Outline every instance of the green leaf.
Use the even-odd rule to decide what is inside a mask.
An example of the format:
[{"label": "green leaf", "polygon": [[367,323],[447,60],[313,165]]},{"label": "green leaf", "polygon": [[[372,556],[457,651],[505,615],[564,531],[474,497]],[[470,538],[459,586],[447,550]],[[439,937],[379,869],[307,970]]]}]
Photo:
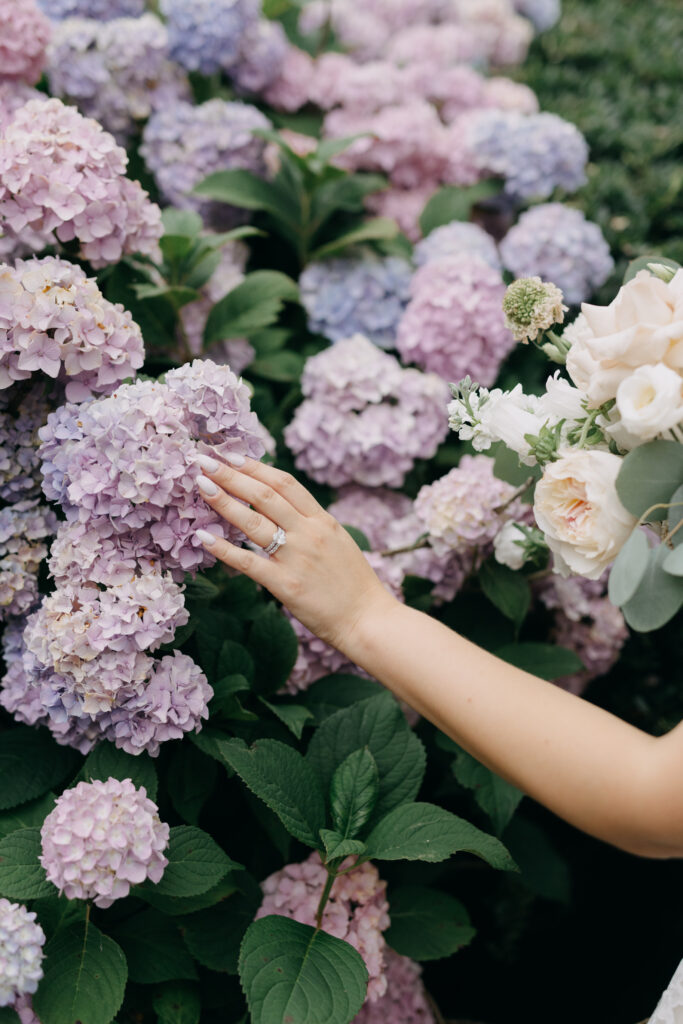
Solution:
[{"label": "green leaf", "polygon": [[351,839],[357,836],[368,821],[376,804],[379,793],[379,775],[377,765],[368,748],[364,747],[350,754],[335,771],[330,784],[330,802],[333,824],[343,839]]},{"label": "green leaf", "polygon": [[324,932],[281,916],[267,916],[253,923],[247,931],[242,946],[239,965],[240,976],[254,1024],[350,1024],[365,999],[368,975],[366,967],[357,951],[347,943]]},{"label": "green leaf", "polygon": [[162,299],[171,303],[176,310],[183,306],[195,301],[200,298],[200,294],[196,289],[192,288],[176,286],[159,286],[148,284],[139,284],[133,286],[137,297],[141,301],[152,299]]},{"label": "green leaf", "polygon": [[679,524],[683,523],[683,485],[672,494],[670,501],[671,507],[668,512],[667,526],[669,534],[673,534],[671,541],[675,546],[683,544],[683,525],[679,529]]},{"label": "green leaf", "polygon": [[478,804],[490,818],[497,834],[501,834],[511,819],[524,795],[519,789],[501,778],[462,749],[458,754],[452,766],[454,774],[460,784],[473,791]]},{"label": "green leaf", "polygon": [[301,696],[313,714],[316,725],[320,725],[326,718],[340,710],[387,691],[377,681],[354,675],[339,673],[324,678],[312,684]]},{"label": "green leaf", "polygon": [[245,646],[229,639],[224,641],[220,649],[216,667],[216,672],[219,678],[227,676],[241,676],[252,682],[254,678],[255,670],[252,656]]},{"label": "green leaf", "polygon": [[277,320],[285,302],[297,302],[299,297],[298,287],[292,279],[277,271],[259,270],[247,275],[243,281],[233,289],[213,307],[207,321],[204,333],[204,345],[220,340],[249,335],[273,324]]},{"label": "green leaf", "polygon": [[318,247],[308,258],[312,262],[327,258],[350,246],[369,241],[394,239],[398,233],[398,225],[394,220],[384,217],[378,217],[365,221],[357,227],[347,231],[342,235]]},{"label": "green leaf", "polygon": [[19,727],[0,733],[0,777],[2,781],[0,788],[0,811],[12,808],[41,796],[52,788],[58,788],[60,783],[74,771],[79,759],[77,753],[70,748],[57,745],[46,729]]},{"label": "green leaf", "polygon": [[472,208],[479,202],[499,194],[501,190],[501,183],[493,178],[469,187],[445,186],[438,190],[428,201],[420,217],[420,226],[423,236],[427,236],[437,227],[456,221],[464,221],[469,220]]},{"label": "green leaf", "polygon": [[38,920],[48,938],[60,930],[71,925],[85,921],[87,905],[85,901],[76,899],[70,900],[59,894],[53,885],[52,895],[32,900],[32,910],[36,912]]},{"label": "green leaf", "polygon": [[[161,239],[159,244],[161,249],[163,258],[166,263],[170,263],[185,259],[194,247],[195,243],[194,237],[181,234],[167,233]],[[134,286],[139,297],[143,299],[144,295],[139,291],[139,286]]]},{"label": "green leaf", "polygon": [[237,695],[250,690],[250,685],[247,679],[241,675],[230,675],[217,680],[214,684],[214,695],[209,704],[209,711],[212,718],[218,717],[240,721],[255,721],[258,716],[252,712],[245,709]]},{"label": "green leaf", "polygon": [[128,962],[129,978],[134,983],[153,984],[182,979],[196,980],[197,972],[193,961],[184,944],[177,926],[164,915],[153,909],[146,909],[127,918],[114,928],[112,936],[121,946]]},{"label": "green leaf", "polygon": [[171,916],[184,916],[212,906],[231,896],[238,888],[237,879],[241,871],[227,873],[215,886],[200,895],[187,897],[175,897],[163,895],[156,892],[153,886],[136,889],[135,895],[142,898],[150,905],[164,914]]},{"label": "green leaf", "polygon": [[37,827],[15,831],[0,841],[0,895],[12,899],[23,901],[56,894],[55,886],[47,880],[45,872],[39,861],[41,850],[40,831]]},{"label": "green leaf", "polygon": [[287,195],[283,190],[246,170],[235,169],[217,172],[208,176],[193,189],[194,194],[246,209],[263,211],[278,219],[294,227],[297,223],[297,208],[292,196]]},{"label": "green leaf", "polygon": [[230,870],[241,869],[240,865],[230,859],[209,834],[193,826],[178,826],[171,829],[169,845],[164,852],[169,862],[159,883],[146,882],[140,889],[145,890],[151,889],[160,895],[176,897],[186,897],[200,895],[206,892],[221,881]]},{"label": "green leaf", "polygon": [[156,801],[158,789],[158,780],[155,766],[148,754],[143,752],[139,755],[131,755],[116,747],[111,742],[102,742],[89,754],[78,776],[78,780],[89,781],[96,780],[105,781],[110,778],[121,780],[130,779],[137,788],[144,788],[149,798]]},{"label": "green leaf", "polygon": [[520,815],[516,815],[505,832],[505,841],[521,871],[521,881],[533,891],[544,898],[568,904],[571,897],[571,878],[568,865],[549,841],[543,829]]},{"label": "green leaf", "polygon": [[9,1006],[7,1007],[0,1007],[0,1024],[20,1024],[20,1019],[17,1012]]},{"label": "green leaf", "polygon": [[250,790],[277,814],[288,832],[305,844],[317,848],[319,844],[319,830],[326,825],[325,803],[316,773],[305,759],[294,749],[279,741],[265,739],[256,741],[250,749],[240,741],[225,741],[218,744],[221,754]]},{"label": "green leaf", "polygon": [[361,855],[365,850],[365,845],[362,841],[354,839],[346,839],[337,831],[326,829],[320,829],[320,835],[325,848],[327,862],[334,860],[341,859],[351,855]]},{"label": "green leaf", "polygon": [[476,934],[466,910],[460,902],[444,892],[420,886],[404,886],[390,890],[390,927],[384,934],[389,946],[398,953],[418,961],[434,960],[449,956],[468,944]]},{"label": "green leaf", "polygon": [[354,540],[358,546],[363,551],[370,551],[371,549],[370,543],[364,533],[355,527],[343,524],[345,529]]},{"label": "green leaf", "polygon": [[610,601],[617,606],[622,606],[634,595],[647,569],[650,550],[646,535],[643,530],[635,528],[619,552],[611,569],[608,584],[608,590]]},{"label": "green leaf", "polygon": [[188,577],[185,578],[185,596],[186,602],[203,601],[214,601],[220,594],[220,589],[204,575],[200,574],[194,578]]},{"label": "green leaf", "polygon": [[622,611],[629,626],[640,632],[649,632],[659,628],[668,622],[683,606],[683,579],[665,570],[664,563],[671,555],[671,550],[665,545],[661,544],[649,552],[648,566],[633,597],[623,605]]},{"label": "green leaf", "polygon": [[627,283],[631,280],[642,270],[648,270],[648,264],[653,263],[660,264],[670,268],[675,271],[680,269],[680,264],[673,260],[654,254],[641,256],[630,261],[627,267],[623,281],[623,285]]},{"label": "green leaf", "polygon": [[337,138],[325,139],[318,144],[315,155],[321,162],[326,163],[330,161],[336,156],[347,149],[353,142],[369,133],[362,133],[349,136]]},{"label": "green leaf", "polygon": [[165,986],[163,991],[156,995],[153,1001],[153,1008],[157,1015],[157,1024],[199,1024],[201,1015],[201,1002],[198,990],[192,985],[180,983],[172,983]]},{"label": "green leaf", "polygon": [[47,815],[53,809],[56,797],[52,793],[48,793],[36,799],[13,810],[0,813],[0,838],[21,829],[40,827]]},{"label": "green leaf", "polygon": [[287,681],[296,661],[298,653],[298,641],[292,625],[274,604],[268,604],[262,613],[254,619],[249,636],[249,647],[255,662],[255,677],[256,687],[261,693],[268,694],[279,690]]},{"label": "green leaf", "polygon": [[422,744],[409,727],[396,700],[386,691],[376,696],[341,710],[327,718],[315,732],[308,749],[307,758],[319,777],[323,787],[327,788],[337,767],[352,753],[360,747],[367,747],[375,760],[379,773],[379,797],[373,816],[377,820],[391,809],[415,798],[422,781],[425,765],[425,753]]},{"label": "green leaf", "polygon": [[293,382],[298,382],[302,374],[305,361],[304,356],[296,352],[285,350],[275,352],[253,360],[249,365],[249,376],[258,376],[265,379],[288,383]]},{"label": "green leaf", "polygon": [[550,681],[581,671],[584,667],[583,663],[576,653],[566,648],[550,644],[543,643],[527,642],[528,643],[509,644],[497,649],[494,653],[505,661],[542,679]]},{"label": "green leaf", "polygon": [[502,870],[516,870],[516,866],[503,844],[496,838],[481,831],[471,824],[439,806],[417,802],[396,807],[379,822],[365,841],[367,859],[392,860],[403,859],[433,862],[443,861],[456,852],[464,851],[482,858],[493,867]]},{"label": "green leaf", "polygon": [[42,1024],[109,1024],[121,1007],[127,978],[127,964],[123,952],[113,940],[104,935],[92,924],[77,924],[57,933],[46,945],[43,978],[33,999],[33,1007]]},{"label": "green leaf", "polygon": [[[655,505],[668,503],[672,495],[683,483],[683,446],[677,442],[658,440],[639,446],[628,453],[624,459],[616,481],[617,492],[624,507],[636,517],[640,517]],[[651,519],[665,519],[668,515],[666,509],[656,509],[647,517]]]},{"label": "green leaf", "polygon": [[203,229],[203,223],[200,215],[193,211],[187,210],[182,210],[171,207],[167,207],[162,212],[162,221],[166,235],[171,235],[184,236],[193,238],[199,234]]},{"label": "green leaf", "polygon": [[204,754],[194,745],[186,743],[175,745],[171,754],[167,778],[169,791],[174,808],[186,823],[197,826],[201,811],[212,793],[218,773],[218,767],[215,761]]},{"label": "green leaf", "polygon": [[301,738],[305,726],[313,721],[313,716],[312,712],[302,705],[294,704],[279,704],[271,703],[261,696],[260,701],[266,707],[289,729],[297,739]]},{"label": "green leaf", "polygon": [[683,547],[679,547],[668,553],[663,562],[663,567],[666,572],[676,576],[683,576]]},{"label": "green leaf", "polygon": [[365,197],[387,187],[387,180],[380,175],[360,174],[355,175],[340,173],[339,177],[323,183],[316,188],[312,197],[310,219],[318,229],[333,215],[341,210],[349,212],[362,212]]},{"label": "green leaf", "polygon": [[531,602],[531,590],[528,580],[522,575],[506,566],[499,564],[494,558],[490,558],[482,566],[479,572],[479,579],[483,592],[499,611],[518,626],[524,621]]},{"label": "green leaf", "polygon": [[254,919],[259,904],[242,893],[236,893],[228,899],[214,906],[183,918],[182,923],[184,939],[188,949],[198,962],[210,970],[233,974],[237,973],[240,946],[245,932]]}]

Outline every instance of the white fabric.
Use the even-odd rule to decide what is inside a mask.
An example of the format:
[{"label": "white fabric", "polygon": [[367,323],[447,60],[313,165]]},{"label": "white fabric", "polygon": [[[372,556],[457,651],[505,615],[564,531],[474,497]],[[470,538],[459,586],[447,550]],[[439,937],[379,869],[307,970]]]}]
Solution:
[{"label": "white fabric", "polygon": [[677,970],[669,986],[663,995],[653,1015],[650,1019],[649,1024],[683,1024],[683,960]]}]

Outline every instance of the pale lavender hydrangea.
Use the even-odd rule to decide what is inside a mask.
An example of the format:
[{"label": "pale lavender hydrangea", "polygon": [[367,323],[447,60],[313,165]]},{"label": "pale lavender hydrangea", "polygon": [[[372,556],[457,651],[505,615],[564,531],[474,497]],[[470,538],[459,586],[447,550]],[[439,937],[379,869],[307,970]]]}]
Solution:
[{"label": "pale lavender hydrangea", "polygon": [[469,27],[453,22],[442,24],[411,24],[405,21],[392,32],[384,51],[388,59],[399,64],[408,65],[418,62],[430,63],[435,70],[435,74],[440,74],[449,67],[458,64],[469,64],[480,65],[485,62],[487,55],[487,42]]},{"label": "pale lavender hydrangea", "polygon": [[486,231],[477,224],[458,221],[454,221],[437,228],[415,246],[414,255],[415,263],[420,266],[439,258],[464,255],[468,256],[475,255],[497,270],[501,270],[501,261],[495,241]]},{"label": "pale lavender hydrangea", "polygon": [[289,49],[289,45],[285,31],[279,22],[264,18],[250,22],[242,37],[240,51],[237,62],[230,68],[230,75],[239,92],[256,94],[261,93],[277,80],[283,67]]},{"label": "pale lavender hydrangea", "polygon": [[505,179],[505,191],[519,200],[546,198],[558,187],[571,193],[586,182],[585,168],[588,158],[588,147],[585,139],[577,128],[557,115],[545,112],[525,116],[514,111],[484,110],[468,116],[465,146],[483,173]]},{"label": "pale lavender hydrangea", "polygon": [[242,48],[244,34],[260,14],[260,0],[161,0],[161,11],[167,21],[172,59],[191,71],[198,71],[205,75],[211,75],[222,70],[229,70],[238,62]]},{"label": "pale lavender hydrangea", "polygon": [[395,256],[374,260],[360,257],[345,257],[307,265],[300,278],[301,301],[308,314],[310,331],[319,333],[336,342],[358,333],[364,335],[381,348],[394,347],[397,326],[410,297],[410,286],[413,270],[408,262]]},{"label": "pale lavender hydrangea", "polygon": [[389,61],[373,61],[358,63],[346,54],[331,52],[321,55],[316,62],[309,93],[310,101],[325,111],[338,106],[364,114],[370,114],[386,106],[401,102],[405,97],[404,72],[398,67]]},{"label": "pale lavender hydrangea", "polygon": [[38,499],[28,499],[0,509],[0,621],[11,616],[23,615],[38,602],[38,572],[40,564],[47,555],[48,550],[46,542],[57,530],[57,519],[53,511],[46,506],[40,505]]},{"label": "pale lavender hydrangea", "polygon": [[[9,80],[4,81],[0,79],[0,133],[4,132],[17,110],[31,100],[41,99],[46,100],[46,96],[24,82]],[[0,225],[4,232],[6,225]],[[0,248],[3,243],[0,239]],[[0,253],[3,253],[2,247]]]},{"label": "pale lavender hydrangea", "polygon": [[72,17],[88,18],[100,21],[125,17],[137,17],[143,15],[147,0],[38,0],[39,4],[52,20],[60,20]]},{"label": "pale lavender hydrangea", "polygon": [[26,624],[26,618],[14,618],[6,625],[2,637],[2,653],[6,671],[0,683],[0,705],[20,723],[30,725],[45,724],[47,720],[47,712],[41,700],[40,687],[41,669],[36,660],[27,650],[23,637]]},{"label": "pale lavender hydrangea", "polygon": [[30,995],[24,995],[18,997],[13,1007],[16,1012],[21,1024],[41,1024],[33,1008],[32,999]]},{"label": "pale lavender hydrangea", "polygon": [[50,408],[42,384],[36,384],[24,390],[18,386],[0,391],[0,499],[10,503],[32,497],[40,492],[40,462],[38,456],[39,439],[38,430],[46,421]]},{"label": "pale lavender hydrangea", "polygon": [[276,109],[289,112],[295,112],[305,105],[309,99],[309,95],[315,67],[313,59],[304,51],[291,45],[287,50],[277,75],[266,88],[263,95],[267,103]]},{"label": "pale lavender hydrangea", "polygon": [[373,486],[401,486],[415,459],[432,457],[446,434],[443,404],[447,391],[446,383],[434,375],[402,369],[395,358],[375,348],[367,338],[358,335],[341,341],[307,361],[302,380],[302,388],[306,399],[297,409],[292,420],[285,430],[285,441],[296,457],[296,465],[313,479],[336,487],[353,482]]},{"label": "pale lavender hydrangea", "polygon": [[50,23],[32,0],[0,0],[0,80],[22,81],[34,85],[40,78],[46,59],[45,51],[50,37]]},{"label": "pale lavender hydrangea", "polygon": [[80,267],[52,256],[16,262],[14,266],[0,265],[0,389],[40,371],[66,385],[66,397],[79,402],[93,393],[109,393],[122,379],[134,375],[144,362],[144,346],[140,329],[129,312],[105,299],[94,280],[87,277]]},{"label": "pale lavender hydrangea", "polygon": [[124,254],[140,253],[158,258],[158,241],[162,232],[160,211],[138,182],[125,178],[127,159],[125,152],[99,124],[54,98],[28,102],[16,112],[0,139],[0,217],[18,237],[27,229],[43,233],[54,233],[61,243],[78,239],[82,257],[98,268],[120,260]]},{"label": "pale lavender hydrangea", "polygon": [[401,231],[413,242],[418,242],[422,235],[420,223],[420,218],[426,204],[439,186],[433,183],[427,183],[427,185],[413,189],[406,189],[390,188],[367,196],[365,200],[365,206],[367,210],[375,215],[388,217],[396,221]]},{"label": "pale lavender hydrangea", "polygon": [[56,25],[49,49],[47,72],[51,93],[75,103],[83,114],[94,119],[123,143],[134,130],[136,123],[146,120],[154,109],[190,99],[190,88],[186,75],[168,59],[168,40],[166,28],[155,15],[148,13],[138,18],[121,18],[104,22],[92,19],[70,18]]},{"label": "pale lavender hydrangea", "polygon": [[159,571],[159,553],[149,531],[139,530],[129,535],[116,533],[106,516],[84,522],[61,522],[51,546],[48,568],[58,587],[65,584],[78,585],[89,581],[107,586],[116,586],[127,581],[134,576]]},{"label": "pale lavender hydrangea", "polygon": [[335,501],[328,506],[328,512],[344,525],[352,526],[364,533],[372,550],[380,550],[388,547],[388,531],[391,524],[407,515],[412,509],[412,501],[407,495],[383,488],[372,488],[350,485],[340,491]]},{"label": "pale lavender hydrangea", "polygon": [[530,87],[503,76],[495,76],[484,80],[484,102],[479,105],[507,111],[515,111],[522,114],[536,114],[539,110],[539,104],[537,96]]},{"label": "pale lavender hydrangea", "polygon": [[560,18],[562,12],[561,5],[561,0],[514,0],[514,5],[517,11],[532,22],[537,32],[543,32],[554,26]]},{"label": "pale lavender hydrangea", "polygon": [[353,1020],[353,1024],[436,1024],[434,1015],[429,1003],[422,979],[422,968],[418,963],[387,948],[385,952],[385,970],[387,985],[385,994],[375,1002],[367,1001]]},{"label": "pale lavender hydrangea", "polygon": [[[324,931],[351,944],[363,958],[369,975],[367,1001],[374,1002],[385,994],[387,987],[385,957],[387,948],[383,933],[390,923],[386,898],[386,883],[381,880],[376,867],[366,862],[335,879],[322,916],[322,927]],[[273,914],[287,917],[304,924],[315,925],[317,908],[327,879],[327,872],[320,859],[318,852],[314,851],[304,862],[290,864],[266,878],[262,883],[263,899],[255,919]],[[341,866],[348,868],[353,863],[350,859]]]},{"label": "pale lavender hydrangea", "polygon": [[227,204],[201,199],[190,194],[192,189],[209,174],[226,169],[245,169],[262,176],[265,172],[264,153],[265,141],[253,134],[254,130],[271,128],[271,122],[253,105],[214,98],[196,107],[186,103],[175,103],[153,113],[144,129],[140,150],[164,197],[170,204],[182,209],[193,209],[200,213],[207,225],[220,229],[232,227],[243,219],[243,212]]},{"label": "pale lavender hydrangea", "polygon": [[148,798],[144,787],[136,788],[130,779],[121,781],[111,778],[106,781],[81,782],[61,795],[41,828],[42,850],[40,860],[49,880],[69,899],[94,899],[95,905],[104,909],[129,894],[130,886],[149,880],[158,884],[168,863],[164,853],[169,841],[170,827],[160,820],[157,806]]},{"label": "pale lavender hydrangea", "polygon": [[592,293],[606,281],[615,266],[608,245],[599,226],[588,220],[581,211],[559,203],[548,203],[533,207],[522,214],[500,244],[501,256],[506,267],[518,278],[538,276],[544,281],[553,283],[560,288],[566,301],[572,305],[577,305],[589,299]]},{"label": "pale lavender hydrangea", "polygon": [[403,360],[440,375],[444,380],[457,381],[468,375],[486,387],[494,382],[503,361],[515,345],[512,333],[506,328],[502,307],[505,288],[501,274],[478,257],[462,254],[433,260],[419,269],[412,280],[412,298],[398,326],[396,346]]},{"label": "pale lavender hydrangea", "polygon": [[36,913],[28,911],[26,907],[1,897],[0,902],[0,1007],[9,1007],[19,997],[34,993],[43,974],[42,962],[44,953],[45,934],[36,920]]}]

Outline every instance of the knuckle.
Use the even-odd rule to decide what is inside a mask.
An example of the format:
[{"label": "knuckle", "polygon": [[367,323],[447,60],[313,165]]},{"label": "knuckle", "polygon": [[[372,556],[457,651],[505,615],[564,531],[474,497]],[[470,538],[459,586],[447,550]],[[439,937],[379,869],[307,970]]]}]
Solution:
[{"label": "knuckle", "polygon": [[251,511],[246,514],[244,524],[244,529],[247,534],[252,533],[257,531],[263,522],[263,518],[257,512]]},{"label": "knuckle", "polygon": [[281,490],[290,491],[296,483],[295,479],[291,473],[278,470],[278,483]]},{"label": "knuckle", "polygon": [[265,505],[270,505],[276,500],[276,493],[273,488],[267,485],[263,485],[259,488],[258,497],[260,502]]},{"label": "knuckle", "polygon": [[253,563],[253,561],[256,556],[245,548],[240,548],[236,550],[235,561],[235,567],[244,573],[248,572]]},{"label": "knuckle", "polygon": [[285,596],[290,600],[295,600],[303,593],[303,583],[300,577],[296,576],[290,576],[284,583],[283,588]]}]

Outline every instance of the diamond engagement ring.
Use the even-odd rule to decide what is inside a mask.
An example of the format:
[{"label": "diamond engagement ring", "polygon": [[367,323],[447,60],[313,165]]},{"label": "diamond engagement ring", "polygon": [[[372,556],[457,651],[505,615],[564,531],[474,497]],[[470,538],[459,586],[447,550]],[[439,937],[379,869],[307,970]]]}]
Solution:
[{"label": "diamond engagement ring", "polygon": [[272,555],[282,546],[286,543],[286,534],[285,530],[278,526],[273,535],[273,537],[269,545],[264,550],[266,555]]}]

